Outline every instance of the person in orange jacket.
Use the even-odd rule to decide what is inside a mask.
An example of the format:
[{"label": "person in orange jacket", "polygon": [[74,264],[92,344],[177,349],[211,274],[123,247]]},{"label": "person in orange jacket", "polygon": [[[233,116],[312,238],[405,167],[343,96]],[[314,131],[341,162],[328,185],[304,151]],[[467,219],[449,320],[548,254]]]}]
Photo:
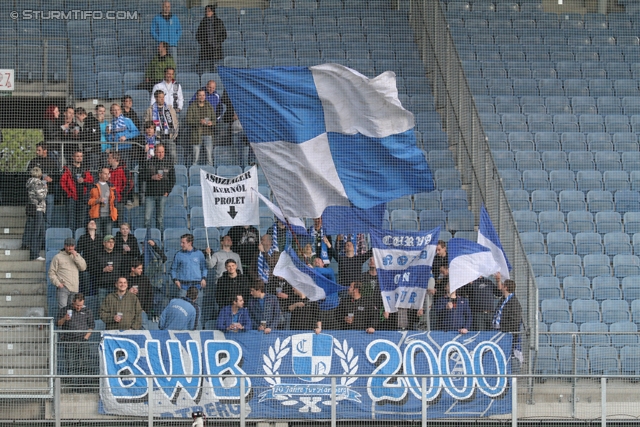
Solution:
[{"label": "person in orange jacket", "polygon": [[100,170],[98,181],[90,192],[90,198],[88,203],[89,207],[89,217],[97,222],[98,231],[102,236],[110,235],[115,222],[118,218],[118,211],[115,205],[116,201],[116,194],[113,186],[109,183],[110,177],[110,169],[105,167]]}]

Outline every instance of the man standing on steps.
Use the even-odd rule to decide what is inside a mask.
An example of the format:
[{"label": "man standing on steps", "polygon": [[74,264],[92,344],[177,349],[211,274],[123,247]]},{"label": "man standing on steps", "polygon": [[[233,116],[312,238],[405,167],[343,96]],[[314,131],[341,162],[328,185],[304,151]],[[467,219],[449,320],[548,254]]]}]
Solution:
[{"label": "man standing on steps", "polygon": [[86,261],[75,249],[76,240],[70,237],[65,239],[63,249],[53,257],[48,274],[49,280],[57,289],[58,308],[61,309],[72,303],[73,296],[79,292],[79,272],[86,270],[87,266]]}]

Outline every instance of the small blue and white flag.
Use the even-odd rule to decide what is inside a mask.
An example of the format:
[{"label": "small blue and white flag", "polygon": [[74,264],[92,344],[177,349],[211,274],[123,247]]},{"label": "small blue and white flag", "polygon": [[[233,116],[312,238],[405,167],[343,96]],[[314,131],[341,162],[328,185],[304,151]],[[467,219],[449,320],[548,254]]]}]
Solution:
[{"label": "small blue and white flag", "polygon": [[[300,291],[312,301],[327,300],[335,301],[335,307],[338,302],[337,293],[348,289],[347,287],[341,286],[319,274],[300,260],[293,249],[290,247],[280,254],[278,261],[273,271],[273,275],[284,278],[292,286]],[[324,309],[331,309],[328,306]]]},{"label": "small blue and white flag", "polygon": [[416,143],[413,114],[403,108],[398,98],[395,74],[389,70],[372,79],[339,64],[324,64],[311,67],[280,67],[257,69],[233,69],[219,66],[218,71],[257,158],[286,217],[320,217],[327,206],[353,206],[366,209],[408,194],[432,191],[434,187],[433,178],[424,156]]},{"label": "small blue and white flag", "polygon": [[487,277],[497,272],[500,268],[494,259],[490,249],[477,243],[461,238],[451,238],[447,244],[447,249],[449,261],[449,291],[452,292],[473,281],[481,277]]},{"label": "small blue and white flag", "polygon": [[[254,188],[252,190],[265,204],[283,224],[288,223],[279,207],[274,204],[263,195]],[[305,224],[300,218],[290,217],[288,221],[294,233],[298,235],[308,235]],[[274,232],[274,237],[276,234]]]},{"label": "small blue and white flag", "polygon": [[504,250],[502,247],[501,242],[488,213],[484,205],[481,207],[480,218],[480,225],[477,239],[477,243],[490,249],[495,261],[499,266],[502,280],[510,279],[510,274],[511,266]]},{"label": "small blue and white flag", "polygon": [[431,269],[441,228],[437,228],[427,232],[392,231],[388,230],[370,230],[374,258],[376,265],[385,311],[390,313],[397,312],[398,308],[422,309],[429,279],[431,275]]}]

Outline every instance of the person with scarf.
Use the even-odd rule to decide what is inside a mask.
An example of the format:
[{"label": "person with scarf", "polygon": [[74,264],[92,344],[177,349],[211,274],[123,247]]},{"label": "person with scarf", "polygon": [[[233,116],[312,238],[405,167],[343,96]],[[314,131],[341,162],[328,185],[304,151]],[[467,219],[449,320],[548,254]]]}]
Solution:
[{"label": "person with scarf", "polygon": [[314,249],[316,257],[320,258],[324,262],[325,266],[329,266],[331,257],[333,257],[332,243],[331,236],[327,236],[322,225],[322,217],[312,219],[314,224],[309,230],[308,233],[312,240],[312,245]]},{"label": "person with scarf", "polygon": [[181,85],[175,81],[175,69],[167,67],[164,72],[164,80],[154,85],[152,92],[152,97],[149,105],[152,105],[156,102],[155,98],[155,94],[158,89],[165,93],[166,102],[174,108],[179,113],[183,108],[184,102],[184,98]]},{"label": "person with scarf", "polygon": [[196,102],[190,105],[187,112],[187,123],[191,128],[191,144],[193,147],[193,165],[197,165],[202,145],[204,144],[207,155],[207,164],[213,167],[213,143],[214,131],[216,123],[216,114],[212,106],[206,99],[206,95],[204,90],[201,89],[196,92]]},{"label": "person with scarf", "polygon": [[108,140],[112,142],[117,142],[116,146],[121,158],[125,164],[130,166],[133,160],[132,151],[133,146],[131,140],[138,137],[140,133],[133,121],[122,114],[122,110],[119,104],[115,103],[111,105],[110,111],[112,116],[112,120],[110,124],[107,128]]},{"label": "person with scarf", "polygon": [[498,303],[493,319],[493,329],[503,332],[514,334],[512,338],[512,354],[521,364],[523,359],[520,334],[522,323],[522,308],[515,294],[516,284],[514,280],[506,280],[502,283],[500,273],[496,273],[497,286],[502,295],[502,297]]},{"label": "person with scarf", "polygon": [[216,5],[207,5],[205,8],[205,16],[201,21],[195,35],[197,41],[200,45],[200,50],[198,63],[199,73],[210,72],[215,72],[217,64],[224,58],[222,44],[227,37],[226,29],[223,21],[216,16]]},{"label": "person with scarf", "polygon": [[154,91],[154,102],[147,110],[144,117],[144,122],[152,122],[155,126],[155,138],[164,142],[169,151],[171,160],[175,165],[177,158],[177,148],[175,140],[178,137],[179,125],[177,114],[174,108],[170,105],[166,104],[165,100],[166,98],[165,93],[158,89]]}]

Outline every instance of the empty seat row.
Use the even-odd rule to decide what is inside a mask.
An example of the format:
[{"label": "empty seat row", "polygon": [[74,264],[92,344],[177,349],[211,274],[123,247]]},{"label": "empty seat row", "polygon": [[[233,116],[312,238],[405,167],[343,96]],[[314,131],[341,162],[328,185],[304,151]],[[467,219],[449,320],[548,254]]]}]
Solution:
[{"label": "empty seat row", "polygon": [[541,301],[541,307],[542,319],[545,324],[550,325],[557,323],[565,324],[570,323],[577,325],[593,322],[597,323],[601,322],[608,325],[618,322],[633,322],[637,325],[640,321],[640,300],[632,300],[631,305],[626,301],[621,299],[611,300],[605,300],[601,303],[593,299],[577,299],[572,301],[571,304],[565,299],[555,298],[557,299],[546,299]]},{"label": "empty seat row", "polygon": [[595,214],[586,210],[570,211],[566,213],[566,221],[564,212],[560,211],[542,211],[539,215],[532,211],[528,210],[513,211],[513,217],[520,232],[539,232],[547,233],[557,231],[567,231],[571,233],[590,232],[606,233],[615,232],[625,232],[628,234],[634,234],[640,232],[640,212],[636,211],[626,212],[623,217],[619,212],[599,212]]},{"label": "empty seat row", "polygon": [[574,234],[564,231],[551,231],[546,236],[540,232],[526,232],[519,234],[527,253],[547,253],[553,256],[560,254],[576,254],[580,255],[597,254],[603,253],[612,257],[619,254],[640,254],[640,233],[634,233],[632,245],[632,239],[627,233],[621,232],[612,232],[601,235],[600,233],[588,232],[583,232]]},{"label": "empty seat row", "polygon": [[612,276],[622,278],[626,276],[640,274],[640,257],[633,255],[624,255],[620,254],[613,256],[613,263],[608,255],[600,254],[590,254],[582,256],[573,254],[560,254],[555,256],[555,258],[548,254],[540,253],[528,254],[528,259],[533,269],[536,276],[548,276],[555,275],[560,279],[570,276],[583,276],[591,278],[599,276]]}]

